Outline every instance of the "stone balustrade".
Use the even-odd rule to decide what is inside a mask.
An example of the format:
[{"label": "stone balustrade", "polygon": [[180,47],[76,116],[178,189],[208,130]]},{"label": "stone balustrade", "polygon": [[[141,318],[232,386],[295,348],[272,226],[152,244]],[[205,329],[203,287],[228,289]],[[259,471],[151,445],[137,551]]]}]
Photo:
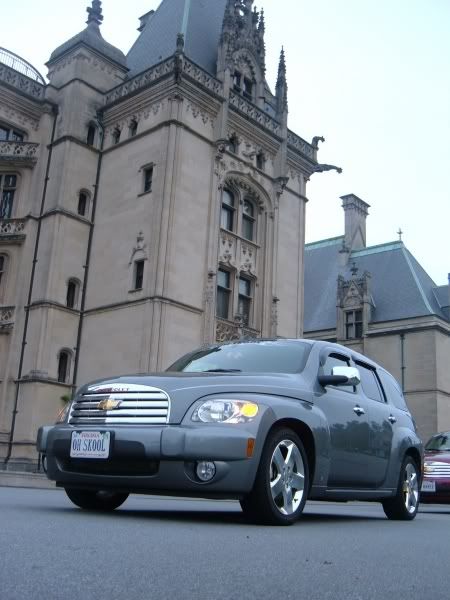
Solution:
[{"label": "stone balustrade", "polygon": [[25,232],[26,219],[0,219],[0,240],[17,239],[25,239]]},{"label": "stone balustrade", "polygon": [[20,92],[39,100],[44,99],[45,87],[43,84],[30,78],[14,69],[0,62],[0,80],[10,86],[14,87]]},{"label": "stone balustrade", "polygon": [[7,161],[22,162],[34,164],[37,161],[39,145],[38,143],[17,141],[0,141],[0,162]]},{"label": "stone balustrade", "polygon": [[13,326],[14,322],[14,318],[15,306],[7,306],[1,307],[0,305],[0,333],[9,331]]}]

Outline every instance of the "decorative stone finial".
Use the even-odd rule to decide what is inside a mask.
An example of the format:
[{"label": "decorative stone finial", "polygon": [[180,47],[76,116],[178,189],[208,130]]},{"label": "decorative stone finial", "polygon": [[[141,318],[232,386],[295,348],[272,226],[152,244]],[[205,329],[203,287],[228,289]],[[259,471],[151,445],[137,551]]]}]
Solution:
[{"label": "decorative stone finial", "polygon": [[88,7],[86,10],[88,13],[88,19],[86,23],[89,25],[94,24],[92,25],[100,26],[103,20],[101,5],[103,3],[99,0],[92,0],[92,7]]},{"label": "decorative stone finial", "polygon": [[176,49],[177,53],[181,53],[180,54],[184,52],[184,47],[185,43],[184,38],[184,34],[182,33],[178,33],[177,36],[176,45]]}]

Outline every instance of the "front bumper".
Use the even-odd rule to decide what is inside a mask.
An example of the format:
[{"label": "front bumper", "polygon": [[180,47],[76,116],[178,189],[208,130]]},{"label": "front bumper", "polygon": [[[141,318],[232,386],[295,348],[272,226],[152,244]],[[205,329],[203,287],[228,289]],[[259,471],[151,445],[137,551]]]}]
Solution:
[{"label": "front bumper", "polygon": [[[152,426],[77,427],[66,424],[39,428],[37,443],[38,451],[45,455],[47,476],[61,486],[66,487],[97,489],[111,489],[135,493],[167,494],[204,497],[240,498],[251,490],[255,477],[262,445],[258,443],[256,424],[252,423],[243,426],[194,425],[189,427],[180,425]],[[74,459],[70,457],[72,431],[109,431],[111,436],[109,457],[105,459]],[[202,460],[214,461],[216,468],[216,476],[208,483],[200,482],[195,473],[196,462]],[[248,439],[257,439],[252,457],[248,457]]]},{"label": "front bumper", "polygon": [[[420,495],[420,503],[427,503],[450,504],[450,478],[435,477],[429,476],[424,476],[422,483],[422,488]],[[428,483],[434,484],[435,491],[423,490],[423,485]]]}]

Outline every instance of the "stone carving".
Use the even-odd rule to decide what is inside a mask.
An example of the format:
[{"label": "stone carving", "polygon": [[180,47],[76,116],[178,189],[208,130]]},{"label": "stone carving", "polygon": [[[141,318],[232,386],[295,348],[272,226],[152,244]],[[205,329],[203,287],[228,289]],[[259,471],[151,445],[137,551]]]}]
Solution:
[{"label": "stone carving", "polygon": [[222,342],[231,341],[240,339],[240,334],[238,330],[238,326],[230,322],[225,321],[218,319],[216,321],[216,342]]},{"label": "stone carving", "polygon": [[206,88],[218,95],[221,95],[223,90],[221,82],[210,75],[205,71],[184,57],[182,68],[183,74],[187,75],[202,85]]},{"label": "stone carving", "polygon": [[8,306],[6,307],[0,307],[0,333],[4,332],[8,332],[13,327],[14,321],[14,317],[15,307]]},{"label": "stone carving", "polygon": [[241,272],[246,272],[252,275],[256,275],[255,258],[255,248],[245,243],[241,243],[241,264],[240,268]]},{"label": "stone carving", "polygon": [[174,57],[170,57],[170,58],[149,69],[141,74],[122,84],[113,89],[110,93],[106,95],[106,103],[108,104],[114,102],[123,98],[139,89],[143,88],[151,83],[168,75],[174,71],[175,63]]},{"label": "stone carving", "polygon": [[214,125],[214,118],[208,113],[192,102],[189,102],[186,107],[187,112],[191,112],[195,120],[199,115],[204,125],[209,124],[212,128]]},{"label": "stone carving", "polygon": [[11,141],[0,141],[0,160],[18,160],[28,161],[33,163],[37,161],[37,152],[39,147],[38,143]]},{"label": "stone carving", "polygon": [[16,235],[21,234],[24,232],[26,221],[25,219],[5,219],[0,221],[0,236],[5,235]]},{"label": "stone carving", "polygon": [[287,136],[288,145],[302,154],[307,157],[314,160],[314,156],[315,148],[310,144],[295,134],[291,131],[288,131],[288,138]]},{"label": "stone carving", "polygon": [[38,82],[1,63],[0,64],[0,80],[17,89],[21,92],[34,98],[39,100],[44,99],[45,86]]},{"label": "stone carving", "polygon": [[159,112],[164,110],[165,106],[165,101],[160,101],[150,105],[146,107],[138,113],[134,112],[126,117],[110,125],[105,131],[107,136],[111,137],[113,133],[117,130],[123,131],[128,129],[133,122],[139,123],[142,120],[148,120],[152,115],[156,116]]},{"label": "stone carving", "polygon": [[149,259],[146,250],[148,245],[144,241],[144,236],[142,231],[140,231],[137,236],[136,240],[136,246],[134,246],[132,251],[131,256],[129,263],[129,266],[131,266],[135,257],[138,253],[142,255],[145,260]]},{"label": "stone carving", "polygon": [[281,136],[281,124],[263,111],[248,101],[242,96],[230,90],[230,105],[246,115],[248,117],[257,122],[261,126],[275,134]]},{"label": "stone carving", "polygon": [[234,268],[236,268],[236,241],[235,237],[229,234],[222,232],[220,237],[219,252],[219,262]]},{"label": "stone carving", "polygon": [[205,310],[204,308],[205,319],[204,324],[203,343],[207,344],[213,341],[210,337],[213,333],[212,329],[213,325],[212,320],[214,319],[215,309],[215,279],[216,273],[211,270],[209,272],[204,294],[204,302]]}]

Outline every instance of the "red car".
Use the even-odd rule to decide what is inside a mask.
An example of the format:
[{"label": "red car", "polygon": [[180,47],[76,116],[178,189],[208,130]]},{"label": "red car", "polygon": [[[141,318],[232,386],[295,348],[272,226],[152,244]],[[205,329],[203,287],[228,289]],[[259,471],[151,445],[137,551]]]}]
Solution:
[{"label": "red car", "polygon": [[420,497],[422,503],[450,503],[450,431],[435,434],[428,442],[425,447],[423,478]]}]

